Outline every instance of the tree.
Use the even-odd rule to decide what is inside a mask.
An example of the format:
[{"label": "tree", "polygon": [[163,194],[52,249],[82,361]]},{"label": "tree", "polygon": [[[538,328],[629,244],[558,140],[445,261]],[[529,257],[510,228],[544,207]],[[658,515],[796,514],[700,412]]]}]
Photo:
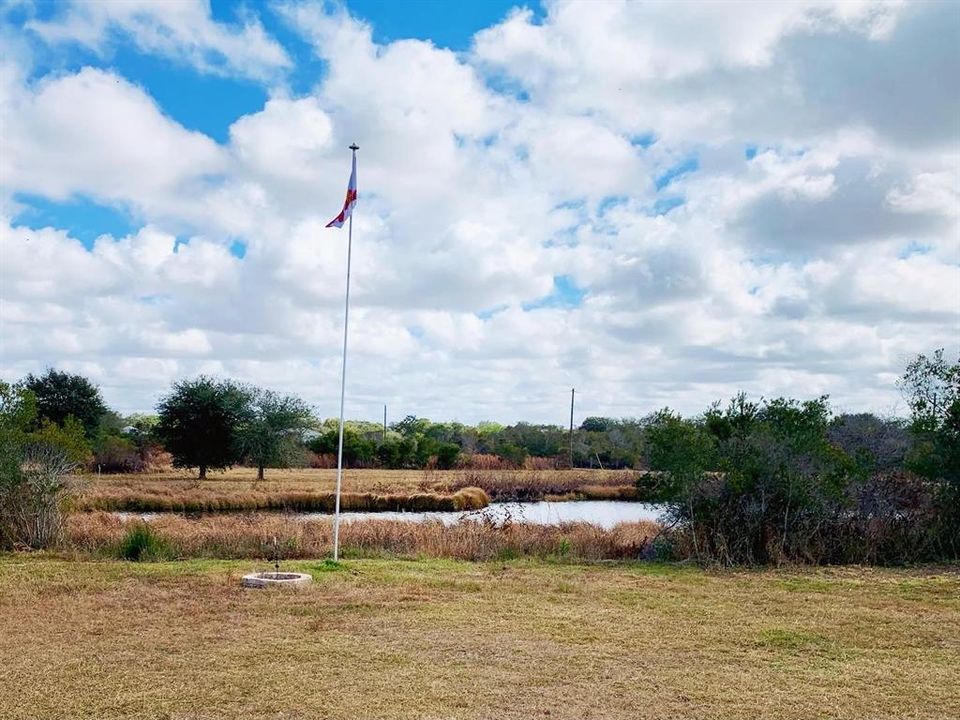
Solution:
[{"label": "tree", "polygon": [[452,442],[440,442],[436,448],[433,454],[436,458],[436,464],[438,469],[450,469],[455,467],[460,455],[460,446]]},{"label": "tree", "polygon": [[910,462],[913,469],[921,475],[931,479],[956,478],[960,475],[960,359],[951,365],[944,357],[944,349],[938,349],[931,358],[921,354],[908,366],[899,384],[911,409],[912,414],[910,428],[917,441]]},{"label": "tree", "polygon": [[44,419],[62,427],[68,417],[73,416],[81,423],[88,440],[93,440],[96,436],[101,420],[107,410],[98,388],[82,376],[59,371],[50,368],[42,376],[30,374],[24,380],[25,387],[33,393],[36,399],[37,411],[37,425]]},{"label": "tree", "polygon": [[637,420],[600,417],[589,417],[582,423],[574,443],[574,466],[594,466],[597,462],[606,468],[619,468],[636,467],[642,460],[645,424]]},{"label": "tree", "polygon": [[960,359],[953,363],[945,359],[943,349],[938,349],[930,359],[921,353],[907,368],[899,384],[912,411],[910,428],[916,442],[908,459],[908,467],[937,487],[940,509],[940,525],[937,534],[942,545],[954,558],[960,555]]},{"label": "tree", "polygon": [[41,420],[41,427],[30,435],[30,443],[56,447],[61,451],[68,462],[77,467],[84,467],[88,466],[92,458],[91,448],[81,422],[69,414],[61,425],[56,424],[45,418]]},{"label": "tree", "polygon": [[610,418],[600,417],[588,417],[581,423],[580,430],[586,432],[597,432],[599,433],[606,432],[616,421]]},{"label": "tree", "polygon": [[960,358],[952,365],[944,358],[944,349],[935,350],[933,357],[929,358],[921,354],[910,363],[898,384],[912,410],[912,419],[915,426],[923,430],[937,430],[948,422],[960,401]]},{"label": "tree", "polygon": [[902,469],[911,446],[911,435],[906,425],[901,419],[882,418],[870,413],[842,414],[831,421],[827,439],[855,460],[864,473],[879,472],[887,473]]},{"label": "tree", "polygon": [[392,424],[391,429],[407,437],[415,437],[424,433],[430,427],[431,423],[429,419],[423,418],[418,418],[413,415],[407,415],[403,420]]},{"label": "tree", "polygon": [[690,489],[701,481],[708,470],[713,469],[715,446],[714,437],[701,425],[686,419],[666,408],[652,415],[647,421],[645,453],[647,466],[655,473],[639,476],[638,489],[648,500],[689,502]]},{"label": "tree", "polygon": [[250,416],[239,432],[240,453],[258,467],[257,480],[264,479],[264,468],[288,465],[300,445],[303,432],[313,424],[314,418],[309,406],[299,398],[291,395],[283,396],[268,390],[253,390]]},{"label": "tree", "polygon": [[[373,438],[380,438],[382,434],[382,426],[364,422],[349,421],[344,424],[343,445],[343,459],[345,467],[354,466],[365,466],[373,462],[377,454],[377,444]],[[310,441],[308,445],[309,449],[316,453],[336,456],[338,451],[339,435],[339,421],[332,417],[324,422],[320,434]],[[391,432],[395,437],[396,433]]]},{"label": "tree", "polygon": [[207,468],[223,469],[232,465],[239,459],[239,432],[252,417],[251,401],[253,394],[250,389],[228,380],[219,380],[202,376],[192,380],[183,380],[174,384],[170,393],[161,400],[157,407],[159,418],[156,431],[173,458],[174,466],[180,468],[198,467],[200,480],[206,479]]},{"label": "tree", "polygon": [[[416,453],[417,449],[417,444],[415,440],[391,431],[383,442],[376,449],[376,454],[382,466],[394,469],[416,467],[417,463]],[[344,450],[346,455],[347,448],[345,435],[345,445]]]}]

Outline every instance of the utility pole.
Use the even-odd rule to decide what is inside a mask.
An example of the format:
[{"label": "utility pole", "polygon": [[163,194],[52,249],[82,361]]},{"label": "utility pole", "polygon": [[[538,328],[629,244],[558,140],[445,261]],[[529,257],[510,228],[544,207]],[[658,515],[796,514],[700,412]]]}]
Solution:
[{"label": "utility pole", "polygon": [[574,410],[575,388],[571,388],[571,395],[570,417],[569,434],[569,466],[572,470],[574,466],[573,457],[573,435],[574,431],[573,427],[574,417]]},{"label": "utility pole", "polygon": [[383,415],[382,441],[385,443],[387,430],[387,406],[388,405],[384,404]]}]

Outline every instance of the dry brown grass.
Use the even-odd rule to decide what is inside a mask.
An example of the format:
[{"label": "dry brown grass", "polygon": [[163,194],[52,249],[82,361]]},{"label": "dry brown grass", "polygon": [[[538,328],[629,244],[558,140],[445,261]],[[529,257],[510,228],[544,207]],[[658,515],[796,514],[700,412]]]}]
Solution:
[{"label": "dry brown grass", "polygon": [[[189,472],[177,471],[108,475],[87,478],[86,488],[76,503],[78,508],[147,511],[179,510],[218,511],[281,509],[323,510],[335,487],[336,470],[322,469],[267,470],[267,481],[255,482],[255,469],[235,468],[221,473],[209,473],[208,480],[199,483]],[[634,499],[636,474],[631,471],[565,470],[488,470],[463,469],[450,471],[398,470],[346,470],[343,481],[343,492],[357,497],[357,509],[363,509],[361,496],[388,496],[392,499],[381,504],[400,509],[429,509],[424,504],[403,506],[401,496],[450,496],[466,488],[481,488],[492,501],[516,500],[529,501],[550,497],[566,499]],[[447,509],[441,500],[436,509]]]},{"label": "dry brown grass", "polygon": [[[342,524],[340,538],[342,553],[348,557],[381,557],[386,556],[452,558],[466,560],[484,560],[530,556],[543,558],[549,556],[590,560],[638,558],[660,527],[652,522],[625,523],[608,530],[584,523],[568,523],[557,527],[515,523],[497,525],[482,520],[466,521],[447,526],[439,522],[418,523],[392,520],[370,519]],[[194,520],[169,514],[150,521],[150,527],[173,558],[263,559],[274,555],[274,537],[284,558],[314,558],[326,556],[332,548],[332,522],[328,519],[304,521],[278,515],[233,515],[209,516]],[[115,555],[123,536],[134,524],[109,513],[77,513],[68,518],[66,547],[82,554],[106,556]]]},{"label": "dry brown grass", "polygon": [[589,566],[504,563],[349,561],[336,570],[318,563],[288,563],[288,567],[313,573],[315,584],[301,592],[244,591],[238,577],[254,566],[248,562],[204,562],[151,564],[66,562],[42,557],[0,556],[1,717],[7,720],[161,720],[450,719],[651,720],[655,718],[931,719],[960,718],[960,581],[955,571],[830,569],[719,574],[644,565]]},{"label": "dry brown grass", "polygon": [[[143,512],[193,512],[198,513],[272,511],[319,512],[333,513],[335,506],[335,493],[327,491],[282,489],[266,490],[256,486],[250,489],[226,489],[210,486],[197,487],[171,483],[137,486],[109,485],[81,495],[73,501],[73,509]],[[341,509],[345,511],[372,512],[399,511],[448,511],[480,509],[489,505],[489,498],[481,488],[466,487],[450,493],[421,492],[381,494],[369,492],[341,492]]]}]

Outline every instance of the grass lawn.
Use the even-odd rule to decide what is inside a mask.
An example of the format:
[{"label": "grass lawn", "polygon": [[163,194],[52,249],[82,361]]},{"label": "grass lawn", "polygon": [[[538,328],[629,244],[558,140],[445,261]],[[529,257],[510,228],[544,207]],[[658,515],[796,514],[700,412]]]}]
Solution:
[{"label": "grass lawn", "polygon": [[238,578],[253,566],[248,560],[143,564],[71,561],[40,556],[0,555],[0,717],[7,719],[74,718],[437,718],[960,718],[960,576],[955,569],[892,570],[849,568],[790,571],[713,572],[645,564],[571,565],[524,561],[503,563],[355,560],[333,569],[318,562],[290,562],[284,566],[313,572],[315,584],[304,591],[242,590]]}]

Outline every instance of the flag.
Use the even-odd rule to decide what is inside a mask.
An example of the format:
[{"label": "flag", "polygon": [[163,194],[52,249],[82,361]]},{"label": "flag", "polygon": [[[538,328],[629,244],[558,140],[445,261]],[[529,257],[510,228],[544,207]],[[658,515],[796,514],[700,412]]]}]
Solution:
[{"label": "flag", "polygon": [[351,215],[357,200],[356,161],[356,155],[354,152],[352,162],[352,167],[343,208],[339,215],[337,216],[326,225],[327,228],[332,227],[340,228]]}]

